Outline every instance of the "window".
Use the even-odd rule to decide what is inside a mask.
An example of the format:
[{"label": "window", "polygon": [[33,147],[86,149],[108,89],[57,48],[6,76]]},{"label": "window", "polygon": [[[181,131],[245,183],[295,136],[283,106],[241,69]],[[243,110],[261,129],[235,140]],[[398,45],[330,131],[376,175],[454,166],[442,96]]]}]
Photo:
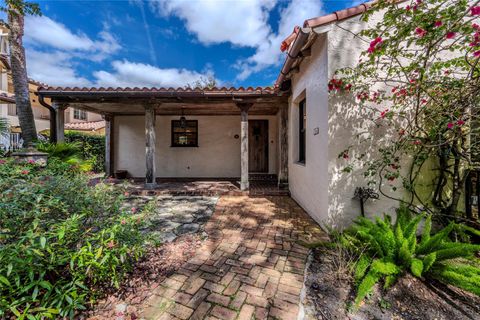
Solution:
[{"label": "window", "polygon": [[74,119],[83,120],[87,120],[87,112],[83,110],[78,109],[74,109]]},{"label": "window", "polygon": [[306,157],[306,151],[305,153],[306,145],[306,101],[304,98],[299,104],[299,124],[298,128],[299,146],[298,162],[303,163],[305,163]]},{"label": "window", "polygon": [[182,127],[182,121],[178,120],[172,120],[172,140],[171,147],[198,147],[198,120],[188,120],[184,121],[185,125]]}]

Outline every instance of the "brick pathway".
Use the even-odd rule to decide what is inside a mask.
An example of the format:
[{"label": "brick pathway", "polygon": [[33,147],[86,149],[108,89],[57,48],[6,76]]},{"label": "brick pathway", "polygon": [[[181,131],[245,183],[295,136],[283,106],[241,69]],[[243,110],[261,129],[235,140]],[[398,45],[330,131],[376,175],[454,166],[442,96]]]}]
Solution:
[{"label": "brick pathway", "polygon": [[287,319],[296,319],[308,250],[296,243],[297,240],[317,241],[326,236],[307,214],[290,197],[263,197],[259,198],[227,196],[220,198],[214,214],[205,229],[209,235],[208,239],[193,258],[175,273],[163,281],[147,302],[148,306],[141,316],[146,319],[264,319],[268,318]]}]

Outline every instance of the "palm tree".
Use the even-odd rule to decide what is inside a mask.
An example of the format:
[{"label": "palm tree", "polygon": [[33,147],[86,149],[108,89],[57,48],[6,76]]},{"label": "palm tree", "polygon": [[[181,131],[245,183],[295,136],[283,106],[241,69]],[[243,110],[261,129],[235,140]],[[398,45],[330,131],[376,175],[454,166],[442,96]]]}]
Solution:
[{"label": "palm tree", "polygon": [[28,80],[26,65],[25,52],[22,39],[24,34],[24,17],[26,14],[37,15],[41,14],[38,4],[22,0],[4,0],[5,5],[0,5],[0,10],[7,13],[8,17],[8,23],[2,22],[9,30],[9,38],[12,79],[15,96],[17,112],[22,133],[23,142],[25,147],[29,147],[37,138],[35,123],[29,95]]}]

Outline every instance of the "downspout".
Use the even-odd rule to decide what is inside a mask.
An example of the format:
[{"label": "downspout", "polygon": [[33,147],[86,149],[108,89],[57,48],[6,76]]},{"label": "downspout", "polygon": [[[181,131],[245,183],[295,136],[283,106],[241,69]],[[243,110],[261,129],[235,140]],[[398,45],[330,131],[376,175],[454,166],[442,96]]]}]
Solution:
[{"label": "downspout", "polygon": [[51,143],[55,143],[57,142],[56,125],[56,113],[54,108],[50,105],[45,102],[43,96],[39,94],[38,95],[38,91],[37,94],[39,98],[39,103],[44,107],[48,109],[50,113],[50,141]]},{"label": "downspout", "polygon": [[290,71],[291,67],[296,59],[299,57],[300,50],[305,44],[308,38],[309,34],[311,30],[310,28],[300,28],[296,37],[292,45],[290,50],[287,51],[287,58],[282,68],[275,84],[275,88],[280,88],[281,85]]}]

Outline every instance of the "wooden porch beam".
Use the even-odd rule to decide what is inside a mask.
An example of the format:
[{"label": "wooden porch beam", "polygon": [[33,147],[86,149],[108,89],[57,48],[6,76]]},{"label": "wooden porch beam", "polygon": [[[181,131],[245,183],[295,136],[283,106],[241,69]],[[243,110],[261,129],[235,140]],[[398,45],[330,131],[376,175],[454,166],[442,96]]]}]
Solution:
[{"label": "wooden porch beam", "polygon": [[155,152],[156,137],[155,130],[155,109],[154,105],[148,104],[145,107],[145,125],[146,153],[146,175],[145,188],[155,188],[156,184]]},{"label": "wooden porch beam", "polygon": [[107,177],[110,177],[114,175],[114,117],[111,115],[104,115],[105,125],[105,172]]},{"label": "wooden porch beam", "polygon": [[248,125],[248,110],[252,107],[253,103],[237,103],[237,107],[240,109],[241,113],[241,174],[240,189],[243,191],[247,191],[249,188],[249,153],[248,130],[249,132]]},{"label": "wooden porch beam", "polygon": [[280,110],[279,132],[280,160],[280,165],[278,177],[278,184],[279,188],[288,188],[288,113],[289,107],[287,103],[281,105]]}]

